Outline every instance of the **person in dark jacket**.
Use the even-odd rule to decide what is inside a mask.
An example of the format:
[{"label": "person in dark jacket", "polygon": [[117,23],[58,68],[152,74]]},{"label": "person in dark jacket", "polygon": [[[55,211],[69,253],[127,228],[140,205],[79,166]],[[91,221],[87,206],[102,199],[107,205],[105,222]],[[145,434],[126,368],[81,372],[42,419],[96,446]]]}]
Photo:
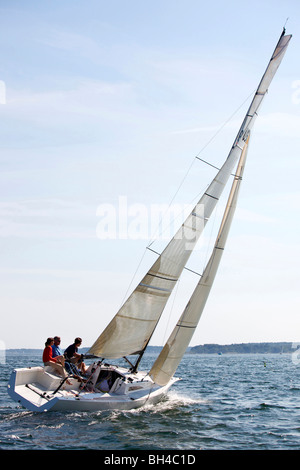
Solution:
[{"label": "person in dark jacket", "polygon": [[69,346],[68,347],[64,352],[65,360],[72,363],[76,365],[80,371],[84,374],[86,373],[86,367],[83,361],[83,356],[77,352],[82,342],[82,339],[78,337],[74,339],[74,343]]}]

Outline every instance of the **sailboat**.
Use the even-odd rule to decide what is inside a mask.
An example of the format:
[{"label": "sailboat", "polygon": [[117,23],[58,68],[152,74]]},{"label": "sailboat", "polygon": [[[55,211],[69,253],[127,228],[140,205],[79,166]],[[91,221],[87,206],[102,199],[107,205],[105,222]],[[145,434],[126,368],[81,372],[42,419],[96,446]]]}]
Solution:
[{"label": "sailboat", "polygon": [[[12,371],[8,386],[9,396],[29,410],[39,412],[72,410],[87,411],[110,410],[127,410],[137,408],[150,403],[155,403],[162,398],[179,378],[174,375],[189,344],[202,314],[220,263],[236,207],[246,161],[252,129],[262,102],[287,49],[291,35],[286,35],[284,28],[243,120],[226,160],[184,222],[125,302],[91,347],[86,356],[92,359],[84,380],[70,375],[67,380],[60,377],[49,366],[18,368]],[[168,300],[221,196],[230,178],[233,178],[232,183],[224,213],[210,258],[182,314],[150,370],[140,372],[139,365],[164,310]],[[113,364],[124,357],[126,367]]]}]

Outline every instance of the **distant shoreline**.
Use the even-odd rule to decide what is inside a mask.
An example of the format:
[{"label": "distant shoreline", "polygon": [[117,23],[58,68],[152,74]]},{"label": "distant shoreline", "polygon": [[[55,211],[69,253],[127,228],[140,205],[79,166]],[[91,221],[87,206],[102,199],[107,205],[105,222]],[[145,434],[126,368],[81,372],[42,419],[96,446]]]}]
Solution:
[{"label": "distant shoreline", "polygon": [[295,352],[299,343],[289,342],[264,342],[260,343],[240,343],[227,345],[209,344],[200,345],[189,348],[189,353],[196,354],[224,354],[229,353],[250,354],[261,353],[265,354],[270,353],[275,354],[290,353]]},{"label": "distant shoreline", "polygon": [[[291,353],[296,351],[298,343],[288,342],[263,342],[259,343],[238,343],[226,345],[210,344],[199,345],[187,348],[187,354],[222,354],[231,353],[248,354],[263,353],[265,354],[270,353],[274,354]],[[7,353],[42,353],[43,349],[41,348],[11,348],[6,350]],[[149,353],[159,353],[163,346],[148,346],[147,351]],[[83,354],[87,352],[89,348],[83,348],[79,351]]]}]

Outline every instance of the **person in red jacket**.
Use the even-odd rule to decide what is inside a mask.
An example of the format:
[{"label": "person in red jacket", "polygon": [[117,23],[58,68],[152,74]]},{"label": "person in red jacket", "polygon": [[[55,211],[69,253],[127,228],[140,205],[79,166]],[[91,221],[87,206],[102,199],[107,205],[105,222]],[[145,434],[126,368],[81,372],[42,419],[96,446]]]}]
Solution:
[{"label": "person in red jacket", "polygon": [[50,366],[54,368],[63,378],[67,377],[67,373],[65,369],[64,368],[64,358],[63,356],[59,356],[53,357],[52,354],[52,346],[54,343],[54,338],[48,338],[45,344],[45,347],[43,353],[43,361],[45,366]]}]

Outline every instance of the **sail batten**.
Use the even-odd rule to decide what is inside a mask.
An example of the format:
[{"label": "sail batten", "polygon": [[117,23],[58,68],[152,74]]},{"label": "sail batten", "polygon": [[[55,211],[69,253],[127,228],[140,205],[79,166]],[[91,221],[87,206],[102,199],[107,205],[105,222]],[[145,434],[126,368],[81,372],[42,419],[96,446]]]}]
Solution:
[{"label": "sail batten", "polygon": [[[225,162],[218,171],[215,177],[177,232],[147,273],[139,283],[114,317],[90,349],[88,353],[108,358],[117,358],[133,354],[137,351],[143,351],[151,337],[175,285],[187,263],[190,256],[225,187],[232,172],[243,152],[249,133],[252,128],[257,116],[257,112],[281,61],[291,36],[287,36],[283,33],[280,38],[254,96]],[[141,326],[136,327],[137,323]]]}]

